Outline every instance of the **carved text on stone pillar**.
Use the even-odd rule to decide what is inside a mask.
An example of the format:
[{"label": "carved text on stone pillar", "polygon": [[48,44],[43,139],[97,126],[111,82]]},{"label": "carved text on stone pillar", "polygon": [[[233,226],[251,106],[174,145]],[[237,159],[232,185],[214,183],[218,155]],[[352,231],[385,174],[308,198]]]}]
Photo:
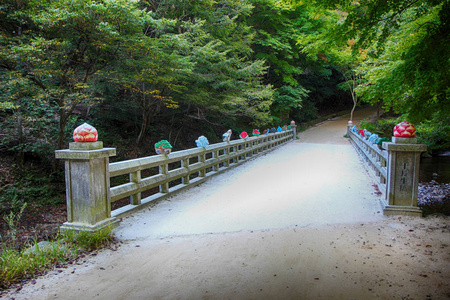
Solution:
[{"label": "carved text on stone pillar", "polygon": [[407,185],[409,174],[408,166],[406,162],[404,163],[403,164],[403,168],[401,169],[400,186],[400,191],[402,192],[407,191]]}]

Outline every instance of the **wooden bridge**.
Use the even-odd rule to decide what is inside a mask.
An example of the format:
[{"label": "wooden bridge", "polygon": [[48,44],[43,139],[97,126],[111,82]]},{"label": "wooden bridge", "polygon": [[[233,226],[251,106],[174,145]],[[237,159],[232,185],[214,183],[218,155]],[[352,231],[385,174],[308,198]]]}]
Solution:
[{"label": "wooden bridge", "polygon": [[[116,225],[124,217],[159,201],[168,198],[199,184],[212,177],[227,172],[221,178],[226,178],[226,184],[214,183],[226,198],[214,194],[216,201],[227,203],[234,199],[236,206],[222,205],[202,216],[203,225],[214,216],[218,218],[231,207],[250,214],[240,219],[259,220],[266,223],[273,219],[285,220],[276,226],[287,226],[296,223],[308,224],[331,220],[344,222],[372,216],[381,210],[386,214],[422,214],[417,204],[418,166],[421,152],[425,151],[426,147],[407,140],[394,141],[385,145],[384,151],[349,129],[347,133],[350,139],[344,137],[347,127],[345,118],[339,118],[310,130],[298,139],[295,124],[290,130],[179,151],[126,161],[109,163],[109,157],[115,154],[115,148],[103,148],[101,142],[94,145],[82,143],[70,143],[70,149],[56,151],[56,158],[66,159],[66,176],[68,220],[61,228],[94,231],[105,226]],[[252,165],[246,165],[239,176],[233,175],[229,170],[254,158],[262,163],[256,173],[252,173]],[[111,211],[111,203],[125,198],[129,198],[129,204]],[[379,191],[383,194],[378,199],[383,208],[372,207],[373,201],[366,200]],[[356,153],[360,154],[372,177],[369,181]],[[263,212],[259,209],[252,211],[257,206],[271,209]],[[277,218],[264,218],[263,215],[277,215]],[[235,178],[237,185],[233,185],[228,177]],[[236,227],[239,222],[222,225]],[[194,192],[201,195],[202,187]],[[351,147],[350,140],[355,147]]]}]

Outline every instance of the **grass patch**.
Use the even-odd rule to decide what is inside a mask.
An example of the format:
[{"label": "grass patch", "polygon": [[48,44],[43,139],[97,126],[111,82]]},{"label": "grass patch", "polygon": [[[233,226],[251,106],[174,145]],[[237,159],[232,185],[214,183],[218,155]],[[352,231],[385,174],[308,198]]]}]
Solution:
[{"label": "grass patch", "polygon": [[47,242],[35,243],[26,249],[19,250],[12,248],[3,248],[0,258],[0,289],[6,289],[15,283],[19,283],[23,280],[32,279],[46,270],[52,269],[57,266],[67,264],[74,261],[83,253],[95,250],[110,245],[114,240],[111,228],[107,227],[96,232],[84,232],[65,231],[59,234],[56,240],[52,242]]}]

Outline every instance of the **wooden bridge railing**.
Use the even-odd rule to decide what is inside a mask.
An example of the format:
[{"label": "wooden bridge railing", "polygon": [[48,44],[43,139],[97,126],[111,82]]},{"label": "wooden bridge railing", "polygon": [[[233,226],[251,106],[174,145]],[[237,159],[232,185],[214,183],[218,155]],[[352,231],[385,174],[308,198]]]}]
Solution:
[{"label": "wooden bridge railing", "polygon": [[379,191],[381,192],[384,197],[386,197],[387,179],[387,168],[388,152],[379,148],[376,144],[373,144],[358,134],[348,129],[348,134],[351,142],[369,168],[368,169],[371,173],[371,174],[377,182]]},{"label": "wooden bridge railing", "polygon": [[[296,125],[291,125],[292,129],[285,131],[214,144],[180,151],[124,161],[109,163],[109,157],[115,155],[115,148],[103,148],[102,142],[90,143],[69,143],[69,149],[56,151],[56,158],[65,159],[66,194],[68,210],[68,220],[60,229],[95,231],[103,227],[117,224],[121,218],[135,211],[142,209],[156,200],[161,200],[181,191],[204,182],[208,178],[241,164],[251,158],[267,152],[279,146],[296,138]],[[111,210],[111,203],[129,197],[129,203],[115,210]],[[112,187],[110,182],[123,181]],[[150,192],[151,196],[142,197]]]},{"label": "wooden bridge railing", "polygon": [[381,201],[384,215],[391,215],[396,214],[405,215],[422,215],[422,211],[418,207],[417,203],[418,193],[418,187],[421,153],[426,151],[426,145],[418,144],[416,138],[406,138],[392,137],[392,142],[383,142],[380,150],[377,145],[370,142],[364,137],[351,130],[349,125],[347,132],[351,142],[362,158],[363,162],[368,166],[369,171],[378,184],[378,189],[382,194]]}]

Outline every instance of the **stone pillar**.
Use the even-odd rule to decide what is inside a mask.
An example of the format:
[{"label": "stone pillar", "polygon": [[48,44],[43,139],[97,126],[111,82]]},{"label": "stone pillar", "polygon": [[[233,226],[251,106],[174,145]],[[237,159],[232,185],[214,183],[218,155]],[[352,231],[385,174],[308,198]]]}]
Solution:
[{"label": "stone pillar", "polygon": [[422,211],[417,206],[420,159],[421,153],[427,151],[427,146],[423,144],[417,144],[417,138],[411,138],[393,137],[391,142],[383,142],[383,147],[388,150],[387,172],[388,176],[387,181],[387,187],[386,198],[383,204],[384,215],[409,215],[422,216]]},{"label": "stone pillar", "polygon": [[347,129],[347,136],[349,136],[351,128],[353,127],[353,123],[351,119],[349,122],[348,120]]},{"label": "stone pillar", "polygon": [[296,129],[297,125],[291,124],[290,126],[293,132],[293,140],[296,140],[297,134]]},{"label": "stone pillar", "polygon": [[103,148],[103,143],[99,141],[95,142],[83,142],[85,143],[74,142],[69,144],[69,149],[55,151],[56,159],[65,159],[66,199],[67,203],[68,221],[61,226],[61,230],[92,231],[96,231],[107,226],[115,226],[119,221],[111,217],[110,187],[109,168],[109,157],[116,155],[116,148]]}]

